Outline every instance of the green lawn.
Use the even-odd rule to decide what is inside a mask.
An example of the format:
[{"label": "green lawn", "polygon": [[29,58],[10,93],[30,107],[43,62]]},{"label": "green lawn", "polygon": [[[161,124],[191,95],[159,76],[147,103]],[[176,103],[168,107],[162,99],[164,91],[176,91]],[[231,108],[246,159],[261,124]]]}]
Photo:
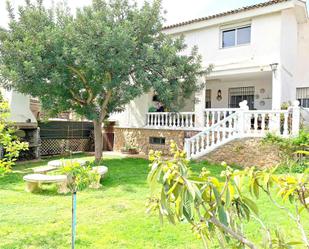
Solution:
[{"label": "green lawn", "polygon": [[[98,190],[88,190],[78,193],[78,205],[77,242],[76,249],[83,248],[107,248],[111,249],[120,248],[144,249],[149,248],[202,248],[201,241],[197,240],[192,233],[188,224],[181,224],[177,226],[170,225],[166,222],[162,227],[156,214],[149,215],[145,213],[145,202],[149,192],[146,180],[148,169],[148,161],[141,159],[117,158],[105,158],[104,164],[109,167],[109,175],[103,182],[103,187]],[[57,195],[55,186],[46,186],[41,193],[33,194],[24,191],[25,185],[22,179],[23,175],[31,171],[31,167],[46,165],[46,161],[37,163],[23,163],[15,167],[13,173],[0,179],[0,248],[6,249],[23,248],[27,249],[38,248],[70,248],[71,200],[71,195]],[[286,215],[271,207],[264,196],[259,202],[261,209],[261,216],[266,219],[271,227],[281,224],[289,236],[294,236],[297,240],[297,232],[294,225],[288,220]],[[247,226],[251,239],[260,240],[256,235],[259,228],[255,224],[251,224]],[[211,166],[210,170],[217,175],[221,170],[220,166]],[[206,163],[192,164],[194,170],[199,170]],[[308,220],[308,216],[303,217]],[[214,244],[213,248],[217,248]]]}]

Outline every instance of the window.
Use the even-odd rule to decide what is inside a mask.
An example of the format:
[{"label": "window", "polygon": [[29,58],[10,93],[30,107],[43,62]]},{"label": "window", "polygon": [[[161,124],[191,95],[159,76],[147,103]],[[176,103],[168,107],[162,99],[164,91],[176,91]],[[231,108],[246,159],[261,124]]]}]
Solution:
[{"label": "window", "polygon": [[206,95],[205,104],[205,108],[211,108],[211,89],[206,89]]},{"label": "window", "polygon": [[165,145],[165,137],[149,137],[149,142],[150,144]]},{"label": "window", "polygon": [[247,100],[248,101],[248,105],[250,110],[254,109],[254,98],[255,88],[253,87],[242,87],[238,88],[229,88],[229,108],[237,108],[239,107],[239,103],[243,101],[243,100]]},{"label": "window", "polygon": [[251,26],[244,26],[242,27],[241,27],[225,30],[222,31],[222,45],[221,43],[222,48],[232,47],[235,46],[239,45],[248,44],[251,42]]},{"label": "window", "polygon": [[296,91],[296,97],[302,107],[309,108],[309,87],[305,87],[303,88],[297,88]]}]

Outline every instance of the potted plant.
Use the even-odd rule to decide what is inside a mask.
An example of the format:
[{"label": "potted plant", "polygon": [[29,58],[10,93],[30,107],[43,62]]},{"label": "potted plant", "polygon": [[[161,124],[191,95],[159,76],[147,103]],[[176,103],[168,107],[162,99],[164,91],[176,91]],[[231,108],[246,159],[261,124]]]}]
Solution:
[{"label": "potted plant", "polygon": [[157,112],[157,108],[153,106],[151,106],[150,108],[149,106],[148,112],[150,113]]},{"label": "potted plant", "polygon": [[124,134],[125,142],[125,144],[121,152],[125,154],[138,154],[138,149],[136,137],[134,137],[133,132],[126,131]]},{"label": "potted plant", "polygon": [[125,144],[125,145],[121,151],[123,154],[130,154],[130,155],[134,154],[138,154],[138,150],[137,147],[132,146],[127,144]]}]

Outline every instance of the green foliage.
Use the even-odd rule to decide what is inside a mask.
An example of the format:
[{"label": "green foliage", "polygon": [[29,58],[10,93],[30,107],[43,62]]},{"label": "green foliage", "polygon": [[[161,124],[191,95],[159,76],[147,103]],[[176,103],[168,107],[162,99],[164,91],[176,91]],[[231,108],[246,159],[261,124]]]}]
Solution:
[{"label": "green foliage", "polygon": [[160,0],[156,0],[151,3],[145,2],[140,8],[134,1],[124,0],[93,0],[92,4],[76,11],[76,15],[72,14],[65,5],[59,5],[50,9],[46,8],[41,1],[32,2],[28,0],[25,5],[18,8],[17,18],[8,6],[10,20],[8,29],[0,29],[0,82],[22,93],[37,97],[41,100],[43,108],[47,114],[54,115],[66,111],[72,111],[94,122],[95,150],[96,160],[100,160],[102,155],[102,124],[110,114],[123,111],[126,105],[135,98],[152,90],[158,94],[162,103],[171,109],[179,109],[184,103],[183,99],[187,99],[204,85],[203,81],[198,80],[199,75],[207,73],[211,68],[202,73],[201,59],[195,46],[189,55],[185,55],[186,46],[183,37],[173,38],[162,32],[163,20]]},{"label": "green foliage", "polygon": [[280,155],[282,160],[281,164],[277,171],[279,173],[290,172],[297,173],[301,173],[305,171],[308,167],[309,141],[309,134],[306,130],[301,130],[298,136],[295,137],[285,138],[269,133],[263,140],[264,143],[273,144],[278,146],[280,151]]},{"label": "green foliage", "polygon": [[151,106],[148,110],[148,112],[156,112],[157,110],[157,108],[153,106]]},{"label": "green foliage", "polygon": [[15,165],[15,161],[18,159],[20,151],[27,150],[28,148],[28,143],[20,142],[15,134],[17,130],[16,129],[11,122],[9,122],[8,118],[10,114],[8,106],[8,103],[4,101],[0,101],[0,148],[3,149],[3,156],[0,160],[0,176],[10,171],[12,166]]},{"label": "green foliage", "polygon": [[[308,247],[309,243],[300,220],[300,213],[304,210],[309,211],[308,206],[309,196],[308,183],[309,177],[308,172],[294,176],[289,174],[279,176],[274,174],[276,169],[255,170],[254,168],[248,168],[244,170],[235,170],[223,163],[222,166],[226,168],[221,173],[221,178],[215,177],[204,167],[198,176],[191,172],[188,161],[184,152],[178,149],[177,145],[172,141],[171,151],[174,155],[173,159],[163,159],[161,152],[151,151],[149,157],[151,163],[148,178],[152,195],[147,201],[148,211],[158,211],[161,222],[165,216],[173,224],[185,220],[191,224],[193,232],[201,238],[205,248],[216,240],[222,248],[241,248],[245,246],[251,248],[259,247],[250,241],[242,228],[245,223],[249,222],[253,219],[258,221],[263,231],[267,236],[262,248],[291,248],[300,242],[282,240],[282,236],[277,230],[274,236],[259,217],[259,210],[255,200],[260,198],[261,192],[266,193],[274,206],[287,211],[290,218],[297,224],[303,239],[303,244]],[[285,206],[281,206],[273,199],[271,187],[281,199],[283,203],[287,200],[295,206],[295,213],[290,212]],[[282,247],[283,243],[291,247]],[[252,197],[247,195],[247,188]],[[158,184],[161,190],[157,193]]]},{"label": "green foliage", "polygon": [[69,160],[64,163],[64,165],[60,170],[60,172],[67,175],[68,177],[68,186],[71,192],[74,192],[82,190],[86,188],[91,184],[94,182],[97,182],[98,174],[95,172],[91,171],[91,167],[88,165],[81,165],[79,162],[75,161],[71,161]]},{"label": "green foliage", "polygon": [[126,0],[94,0],[92,4],[77,11],[76,15],[72,14],[66,6],[58,6],[52,9],[48,9],[39,1],[35,3],[28,1],[26,5],[18,8],[17,18],[13,15],[12,10],[8,9],[11,17],[8,30],[0,30],[0,75],[4,82],[20,92],[40,98],[45,109],[55,113],[71,110],[91,120],[104,120],[109,113],[120,111],[133,99],[152,89],[156,91],[165,105],[179,108],[184,100],[203,85],[197,80],[201,69],[201,59],[195,47],[189,56],[181,54],[186,48],[183,38],[172,38],[166,35],[162,31],[163,20],[160,0],[155,0],[152,4],[145,2],[140,9],[136,3],[131,4]]}]

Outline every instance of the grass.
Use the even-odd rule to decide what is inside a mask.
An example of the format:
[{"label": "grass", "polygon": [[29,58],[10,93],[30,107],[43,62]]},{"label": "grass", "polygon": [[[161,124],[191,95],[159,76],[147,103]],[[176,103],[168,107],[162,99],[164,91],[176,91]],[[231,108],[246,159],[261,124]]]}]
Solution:
[{"label": "grass", "polygon": [[[125,249],[123,248],[145,249],[149,248],[184,249],[202,248],[201,242],[191,233],[189,224],[170,225],[166,221],[162,227],[156,214],[149,215],[145,213],[145,204],[149,191],[146,181],[148,170],[148,163],[145,159],[122,158],[110,158],[105,158],[104,165],[109,166],[109,175],[103,182],[103,187],[98,190],[86,190],[78,193],[77,215],[78,219],[76,248]],[[31,172],[31,168],[45,165],[46,161],[32,163],[23,163],[16,166],[14,172],[0,179],[0,249],[7,249],[70,248],[71,203],[71,195],[58,195],[54,185],[45,186],[41,192],[33,194],[24,191],[25,185],[22,179],[24,174]],[[271,207],[264,195],[259,201],[261,215],[271,227],[275,227],[279,224],[285,229],[288,236],[298,239],[298,234],[296,228],[289,220],[283,212]],[[255,222],[245,226],[250,236],[256,240],[261,240],[256,235],[259,228]],[[218,175],[221,170],[221,166],[209,166],[212,173]],[[191,168],[198,171],[207,163],[194,163]],[[217,248],[214,244],[213,248]]]}]

